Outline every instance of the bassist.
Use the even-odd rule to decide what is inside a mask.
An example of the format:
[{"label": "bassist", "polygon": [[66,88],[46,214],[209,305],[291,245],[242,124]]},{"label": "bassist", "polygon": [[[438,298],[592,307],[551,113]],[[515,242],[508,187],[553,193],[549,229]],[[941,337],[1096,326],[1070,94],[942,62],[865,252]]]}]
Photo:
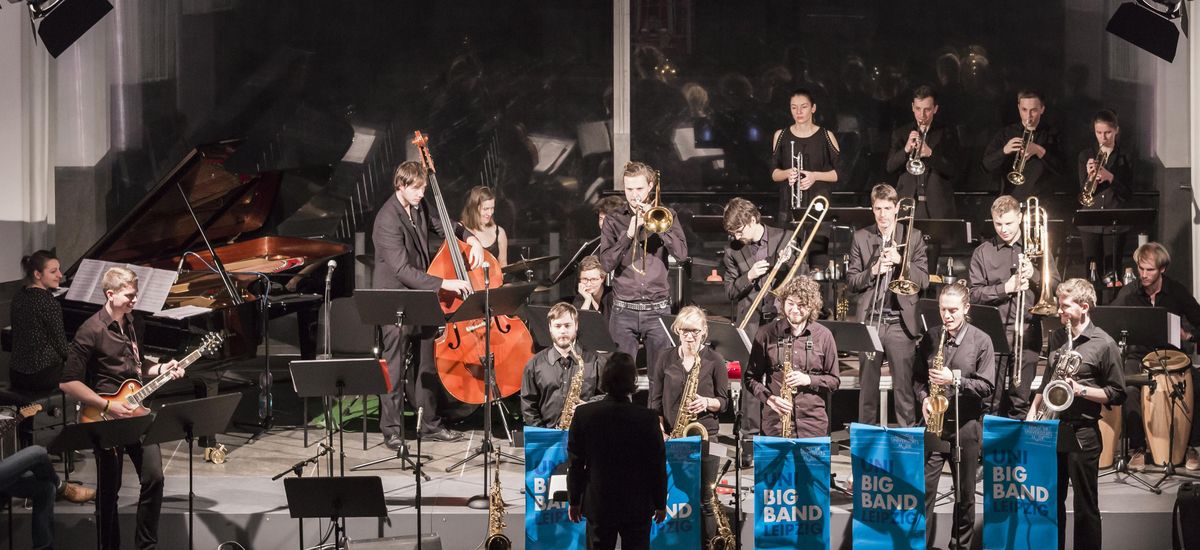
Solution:
[{"label": "bassist", "polygon": [[[176,369],[176,361],[159,364],[144,363],[131,314],[138,298],[138,278],[132,271],[118,266],[105,271],[102,280],[102,288],[106,297],[105,305],[80,326],[70,347],[60,386],[65,393],[84,404],[100,408],[108,417],[123,418],[145,413],[121,400],[108,401],[98,393],[115,393],[126,379],[152,378],[169,371],[176,378],[182,377],[183,369]],[[102,534],[101,549],[115,549],[121,546],[117,510],[118,492],[120,488],[124,455],[128,455],[138,474],[141,486],[137,514],[136,537],[137,548],[156,548],[159,516],[163,497],[163,473],[159,446],[136,444],[120,448],[95,451],[101,484],[97,498]]]}]

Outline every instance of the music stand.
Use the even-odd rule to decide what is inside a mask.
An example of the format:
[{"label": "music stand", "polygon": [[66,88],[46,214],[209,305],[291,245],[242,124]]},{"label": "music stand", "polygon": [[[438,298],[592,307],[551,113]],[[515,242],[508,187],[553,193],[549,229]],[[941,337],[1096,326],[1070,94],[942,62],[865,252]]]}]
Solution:
[{"label": "music stand", "polygon": [[[289,370],[297,396],[302,398],[313,397],[335,398],[340,403],[344,395],[385,395],[391,391],[391,384],[379,359],[370,358],[350,359],[298,360],[290,363]],[[345,476],[344,431],[339,426],[338,435],[339,475]],[[332,421],[327,410],[326,423],[328,428]]]},{"label": "music stand", "polygon": [[[381,478],[377,476],[354,476],[334,478],[289,478],[284,480],[286,496],[290,517],[298,519],[302,523],[305,518],[331,518],[335,527],[335,548],[340,549],[345,535],[345,528],[342,519],[352,517],[387,517],[387,512]],[[304,540],[300,540],[301,548]]]},{"label": "music stand", "polygon": [[[1128,232],[1133,227],[1155,226],[1157,217],[1157,210],[1148,208],[1117,208],[1113,209],[1081,209],[1076,211],[1071,223],[1078,228],[1086,228],[1092,230],[1099,230],[1101,235],[1115,235]],[[1120,262],[1117,247],[1117,239],[1113,238],[1112,243],[1113,271],[1119,271]]]},{"label": "music stand", "polygon": [[961,219],[915,219],[915,226],[922,234],[927,242],[937,244],[944,250],[965,248],[973,244],[972,226],[971,222]]},{"label": "music stand", "polygon": [[479,447],[473,450],[464,458],[446,468],[447,473],[482,455],[485,479],[483,496],[472,497],[469,502],[470,507],[487,507],[488,484],[489,453],[495,452],[515,463],[525,464],[521,458],[511,454],[496,450],[492,442],[492,425],[491,408],[498,405],[501,409],[501,418],[507,438],[509,433],[504,406],[495,396],[496,382],[490,338],[492,318],[496,316],[514,316],[525,304],[537,285],[533,283],[519,283],[474,293],[465,300],[447,322],[449,323],[479,319],[485,319],[485,332],[483,368],[485,386],[484,425],[483,435]]},{"label": "music stand", "polygon": [[859,229],[867,227],[876,223],[872,209],[868,207],[831,207],[827,216],[827,220],[831,225],[838,226],[845,226],[855,229]]},{"label": "music stand", "polygon": [[[1007,338],[1007,329],[1000,317],[999,309],[993,306],[978,304],[970,304],[969,318],[968,322],[988,335],[992,341],[995,354],[1000,355],[1012,354],[1012,350]],[[922,299],[917,301],[916,310],[917,314],[924,326],[942,325],[937,299]]]},{"label": "music stand", "polygon": [[565,278],[575,272],[580,261],[585,257],[589,255],[593,255],[597,253],[601,242],[601,237],[597,236],[589,240],[582,245],[552,278],[548,286],[553,286],[558,284]]},{"label": "music stand", "polygon": [[[66,424],[47,447],[48,452],[56,454],[69,453],[77,450],[94,449],[105,450],[139,443],[142,436],[153,421],[152,415],[142,416],[88,423]],[[102,535],[102,523],[100,519],[101,508],[98,503],[95,511],[96,519],[96,537],[97,548],[101,547]],[[101,469],[97,467],[97,503],[101,500],[103,487]]]},{"label": "music stand", "polygon": [[[593,310],[580,310],[578,320],[578,333],[577,338],[587,350],[610,353],[617,351],[617,347],[609,332],[607,322],[601,313]],[[553,343],[550,336],[547,316],[550,306],[538,306],[526,305],[523,314],[519,315],[527,324],[537,346],[544,348],[551,347]]]},{"label": "music stand", "polygon": [[[1130,306],[1098,306],[1089,311],[1090,320],[1117,339],[1123,362],[1127,348],[1131,346],[1151,349],[1174,339],[1173,345],[1178,345],[1178,318],[1163,308]],[[1128,470],[1128,422],[1123,418],[1122,444],[1123,452],[1113,470],[1104,474],[1122,474],[1135,480],[1155,494],[1162,494],[1161,485],[1174,475],[1199,480],[1200,476],[1176,471],[1173,461],[1175,433],[1175,408],[1182,405],[1176,400],[1180,397],[1179,389],[1169,382],[1164,390],[1168,392],[1171,408],[1167,455],[1162,478],[1152,485]],[[1122,409],[1123,416],[1128,407]]]},{"label": "music stand", "polygon": [[[438,299],[438,290],[386,289],[357,289],[354,293],[355,304],[362,323],[379,327],[390,325],[395,326],[401,333],[401,341],[404,341],[403,327],[444,326],[445,318]],[[390,381],[399,392],[400,418],[399,428],[400,446],[394,458],[400,459],[404,470],[415,466],[407,444],[404,419],[406,410],[406,385],[407,373],[405,368],[400,368],[400,380]],[[380,353],[384,349],[381,340],[376,345]],[[353,471],[374,463],[352,467]],[[417,456],[418,460],[431,458],[427,456]],[[416,429],[420,431],[422,427],[417,424]]]},{"label": "music stand", "polygon": [[188,443],[188,514],[189,550],[194,544],[194,442],[196,437],[207,437],[222,433],[228,428],[233,414],[241,398],[241,394],[226,394],[217,396],[167,404],[156,410],[153,421],[146,433],[142,444],[156,444],[183,439]]}]

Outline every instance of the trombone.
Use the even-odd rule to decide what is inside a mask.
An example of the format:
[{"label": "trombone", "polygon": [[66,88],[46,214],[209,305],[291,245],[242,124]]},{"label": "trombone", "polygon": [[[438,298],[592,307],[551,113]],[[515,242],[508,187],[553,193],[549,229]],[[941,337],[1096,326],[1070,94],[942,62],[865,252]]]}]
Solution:
[{"label": "trombone", "polygon": [[656,171],[655,176],[655,195],[652,207],[644,203],[631,204],[631,208],[635,211],[634,215],[642,215],[644,221],[643,228],[646,232],[642,245],[641,264],[640,268],[635,265],[637,248],[634,249],[635,261],[631,261],[631,268],[640,274],[645,274],[645,264],[648,253],[649,240],[653,234],[661,234],[670,230],[673,224],[673,215],[669,209],[661,205],[660,198],[661,185],[660,180],[661,174]]},{"label": "trombone", "polygon": [[[890,275],[892,267],[889,267],[887,272],[880,272],[876,280],[870,309],[865,324],[877,327],[882,324],[883,311],[887,301],[887,291],[900,295],[916,295],[920,289],[916,283],[904,277],[907,273],[915,208],[915,200],[911,197],[903,197],[897,203],[897,216],[895,222],[896,228],[893,232],[893,237],[884,236],[880,251],[880,258],[887,248],[904,248],[904,253],[900,263],[901,269],[894,281],[884,275]],[[907,221],[904,244],[894,244],[894,235],[903,221]]]},{"label": "trombone", "polygon": [[[1058,306],[1050,300],[1050,259],[1048,247],[1048,215],[1046,210],[1041,207],[1037,197],[1029,197],[1025,204],[1025,212],[1022,222],[1023,253],[1019,255],[1018,270],[1018,287],[1014,307],[1016,318],[1014,322],[1014,352],[1012,385],[1015,389],[1021,385],[1021,363],[1024,346],[1025,320],[1025,311],[1033,315],[1044,316],[1055,315]],[[1026,290],[1019,289],[1026,282],[1020,277],[1021,267],[1026,260],[1041,259],[1041,290],[1038,302],[1026,311]]]},{"label": "trombone", "polygon": [[810,203],[803,214],[796,222],[796,227],[788,240],[786,245],[788,250],[797,250],[795,242],[806,222],[811,219],[814,223],[798,253],[790,258],[794,263],[778,286],[772,289],[772,282],[784,263],[782,251],[774,266],[764,277],[762,286],[743,318],[738,324],[739,329],[745,330],[751,319],[755,315],[767,292],[775,294],[795,276],[800,265],[804,262],[810,245],[816,235],[825,216],[829,210],[829,202],[826,197],[817,195]]},{"label": "trombone", "polygon": [[1023,131],[1021,144],[1014,159],[1011,171],[1007,175],[1007,181],[1015,186],[1023,185],[1025,181],[1024,171],[1027,159],[1027,153],[1028,146],[1033,140],[1035,130],[1026,127]]},{"label": "trombone", "polygon": [[926,164],[920,159],[920,152],[924,145],[928,130],[920,130],[918,127],[918,137],[914,147],[910,153],[906,165],[906,169],[908,173],[915,176],[919,176],[925,173],[926,169]]},{"label": "trombone", "polygon": [[[800,187],[798,179],[795,183],[791,183],[790,206],[792,210],[798,210],[804,206],[804,192]],[[795,141],[790,142],[791,150],[791,154],[792,170],[798,172],[804,170],[804,152],[796,153],[795,148]]]}]

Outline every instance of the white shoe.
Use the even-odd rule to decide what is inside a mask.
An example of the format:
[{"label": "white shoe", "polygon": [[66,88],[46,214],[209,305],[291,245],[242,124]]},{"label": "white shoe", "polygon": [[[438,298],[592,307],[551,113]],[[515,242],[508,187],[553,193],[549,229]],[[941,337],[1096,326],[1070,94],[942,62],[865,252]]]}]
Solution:
[{"label": "white shoe", "polygon": [[1200,470],[1200,452],[1198,452],[1196,448],[1190,447],[1189,448],[1186,454],[1185,469],[1192,471]]}]

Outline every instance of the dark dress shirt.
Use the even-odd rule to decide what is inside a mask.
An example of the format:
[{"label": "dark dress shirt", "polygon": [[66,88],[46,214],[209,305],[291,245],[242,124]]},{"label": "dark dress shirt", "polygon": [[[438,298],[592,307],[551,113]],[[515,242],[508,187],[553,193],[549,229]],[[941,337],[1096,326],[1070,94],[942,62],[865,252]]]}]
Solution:
[{"label": "dark dress shirt", "polygon": [[[1074,378],[1083,386],[1103,389],[1109,400],[1107,405],[1113,407],[1123,404],[1127,396],[1125,389],[1124,376],[1119,348],[1113,339],[1104,331],[1091,321],[1074,340],[1074,351],[1082,356],[1082,364]],[[1060,420],[1080,420],[1095,421],[1100,419],[1101,404],[1076,395],[1070,407],[1059,415]],[[1042,378],[1042,385],[1036,390],[1039,394],[1045,385],[1052,377],[1052,369],[1059,355],[1066,350],[1066,329],[1062,328],[1053,332],[1050,337],[1049,347],[1052,351],[1048,361],[1046,373]]]},{"label": "dark dress shirt", "polygon": [[[1131,199],[1133,175],[1132,162],[1119,145],[1110,153],[1104,167],[1113,174],[1113,180],[1109,182],[1101,182],[1095,191],[1093,209],[1115,208]],[[1077,178],[1078,188],[1081,193],[1088,178],[1087,161],[1098,157],[1098,145],[1094,145],[1079,152],[1077,156]],[[1080,204],[1077,208],[1084,208]]]},{"label": "dark dress shirt", "polygon": [[65,335],[61,305],[48,290],[33,286],[21,288],[13,298],[10,305],[12,328],[12,353],[10,361],[10,376],[14,389],[30,391],[43,391],[57,388],[68,352],[68,343]]},{"label": "dark dress shirt", "polygon": [[[793,403],[793,416],[796,426],[794,437],[821,437],[829,434],[829,423],[822,392],[835,392],[840,386],[836,344],[830,330],[816,322],[808,322],[803,333],[792,341],[792,369],[808,374],[811,379],[810,385],[795,388]],[[765,405],[771,395],[778,395],[783,380],[782,365],[786,348],[782,339],[791,335],[791,326],[785,318],[761,326],[753,342],[749,364],[743,375],[743,385]],[[763,406],[763,426],[768,435],[780,434],[781,420],[771,407]],[[812,342],[812,350],[807,349],[807,342]]]},{"label": "dark dress shirt", "polygon": [[143,361],[132,316],[126,316],[123,333],[119,323],[111,317],[105,308],[101,308],[84,322],[76,332],[75,337],[69,348],[68,358],[62,374],[62,382],[81,381],[98,393],[113,393],[119,390],[121,383],[129,379],[141,381],[151,366]]},{"label": "dark dress shirt", "polygon": [[[756,261],[767,260],[769,264],[774,265],[790,234],[781,229],[764,225],[764,233],[758,242],[746,244],[734,239],[725,249],[722,260],[724,286],[727,299],[736,303],[736,316],[735,322],[745,318],[752,302],[761,289],[766,278],[766,274],[753,281],[749,280],[747,273]],[[770,320],[777,313],[774,298],[767,295],[760,303],[759,317]],[[776,279],[780,279],[785,275],[792,262],[790,261],[779,269]]]},{"label": "dark dress shirt", "polygon": [[925,173],[919,176],[911,175],[906,168],[910,153],[904,151],[911,131],[920,131],[915,121],[898,127],[892,133],[890,150],[886,163],[886,171],[896,178],[896,189],[901,197],[913,197],[925,202],[931,218],[951,218],[955,210],[952,184],[961,169],[959,144],[955,131],[936,122],[929,128],[925,137],[925,143],[931,150],[932,156],[921,158],[926,167]]},{"label": "dark dress shirt", "polygon": [[[969,323],[965,323],[953,339],[947,334],[942,356],[947,369],[959,371],[961,392],[958,397],[959,417],[964,425],[973,420],[980,420],[985,412],[988,398],[994,393],[995,364],[994,349],[989,336]],[[929,371],[936,355],[942,331],[941,327],[935,327],[922,338],[918,346],[913,378],[914,391],[920,404],[929,394]],[[952,425],[955,417],[955,386],[945,386],[945,394],[951,406],[945,413],[945,425]]]},{"label": "dark dress shirt", "polygon": [[[646,237],[644,228],[638,232],[637,239],[630,239],[627,233],[633,214],[628,206],[607,215],[602,230],[601,246],[598,253],[602,266],[606,272],[613,274],[612,286],[616,299],[632,302],[653,302],[670,299],[667,258],[668,254],[680,262],[687,260],[688,254],[686,238],[678,218],[672,210],[675,221],[666,233],[650,235],[644,269],[642,265],[642,244]],[[644,270],[644,274],[638,272],[634,267]]]},{"label": "dark dress shirt", "polygon": [[[602,295],[599,304],[599,311],[606,321],[610,318],[613,295],[612,288],[606,284],[602,288]],[[579,310],[583,310],[583,306],[584,300],[582,295],[577,293],[560,301],[571,303]]]},{"label": "dark dress shirt", "polygon": [[[664,419],[664,431],[670,434],[678,417],[683,390],[690,373],[684,369],[678,346],[665,353],[659,354],[659,363],[654,378],[650,380],[648,407]],[[711,436],[715,436],[719,427],[718,414],[728,406],[730,386],[725,358],[715,351],[708,347],[701,349],[697,395],[717,399],[720,403],[720,407],[716,413],[706,409],[697,415],[696,421],[701,423]]]},{"label": "dark dress shirt", "polygon": [[1009,194],[1022,201],[1031,196],[1037,196],[1055,189],[1060,181],[1067,175],[1067,163],[1059,132],[1043,121],[1034,132],[1033,142],[1045,148],[1047,152],[1042,159],[1032,154],[1026,161],[1024,169],[1025,183],[1019,186],[1014,186],[1007,181],[1007,174],[1011,171],[1016,154],[1005,154],[1003,148],[1010,139],[1022,137],[1024,129],[1021,123],[1015,123],[999,130],[985,148],[982,163],[985,170],[991,174],[1002,194]]},{"label": "dark dress shirt", "polygon": [[[557,428],[566,397],[572,380],[580,367],[574,357],[563,357],[556,347],[552,346],[537,353],[526,364],[522,378],[521,395],[521,411],[526,425],[548,428]],[[592,401],[599,393],[600,360],[595,352],[585,351],[581,355],[583,362],[584,374],[580,397],[582,402]]]},{"label": "dark dress shirt", "polygon": [[649,523],[654,512],[666,508],[667,486],[664,442],[656,413],[647,408],[631,403],[627,397],[610,395],[598,401],[581,405],[576,411],[568,436],[568,493],[570,506],[581,506],[582,513],[589,521],[619,523],[644,520]]},{"label": "dark dress shirt", "polygon": [[1153,304],[1144,288],[1138,283],[1123,286],[1112,304],[1116,306],[1162,307],[1179,316],[1189,324],[1194,329],[1200,326],[1200,304],[1192,294],[1181,283],[1162,274],[1162,289],[1156,294]]},{"label": "dark dress shirt", "polygon": [[[1005,293],[1004,284],[1015,273],[1019,265],[1018,256],[1025,250],[1020,238],[1012,245],[1002,242],[999,237],[993,237],[978,246],[973,253],[969,269],[970,302],[997,307],[1002,319],[1010,330],[1016,319],[1014,311],[1016,294]],[[1032,261],[1034,268],[1034,276],[1030,281],[1030,287],[1025,293],[1025,308],[1030,308],[1036,303],[1039,296],[1041,284],[1039,261]],[[1050,276],[1052,289],[1057,287],[1060,278],[1052,258]],[[1033,322],[1036,318],[1026,311],[1025,316],[1027,321]],[[1039,331],[1037,341],[1041,341]]]},{"label": "dark dress shirt", "polygon": [[[866,322],[871,304],[875,302],[875,290],[879,286],[878,275],[872,275],[871,267],[880,257],[883,240],[877,224],[854,232],[847,274],[849,292],[859,294],[857,309],[858,320]],[[905,331],[912,338],[916,338],[921,332],[916,319],[916,304],[920,294],[908,296],[898,295],[886,290],[886,284],[897,277],[902,266],[897,264],[889,271],[880,275],[888,278],[882,284],[888,296],[884,303],[884,310],[898,311]],[[928,287],[929,281],[926,248],[922,233],[914,228],[912,236],[908,241],[911,248],[908,259],[909,263],[904,277],[916,283],[921,290]],[[893,234],[896,243],[904,243],[906,238],[905,225],[896,228]],[[904,251],[900,249],[902,260]]]}]

